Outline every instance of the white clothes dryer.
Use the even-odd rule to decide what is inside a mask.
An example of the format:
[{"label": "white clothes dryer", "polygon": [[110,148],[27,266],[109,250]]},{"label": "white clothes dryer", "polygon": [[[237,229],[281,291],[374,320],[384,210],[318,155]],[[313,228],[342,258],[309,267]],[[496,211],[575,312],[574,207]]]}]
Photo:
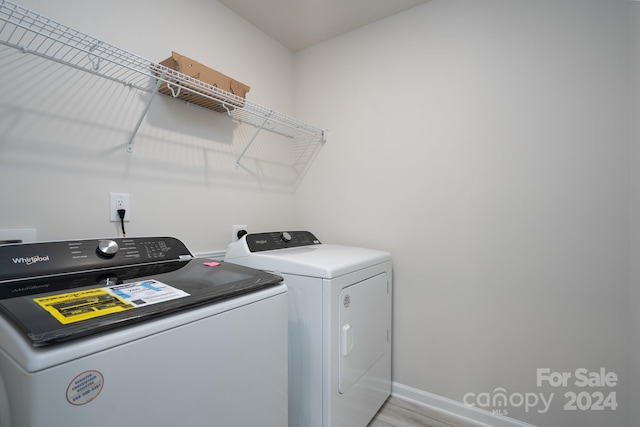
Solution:
[{"label": "white clothes dryer", "polygon": [[377,250],[321,243],[312,233],[306,231],[247,234],[228,246],[225,261],[275,273],[283,277],[288,289],[289,311],[289,427],[365,427],[390,395],[391,387],[391,343],[392,261],[390,253]]}]

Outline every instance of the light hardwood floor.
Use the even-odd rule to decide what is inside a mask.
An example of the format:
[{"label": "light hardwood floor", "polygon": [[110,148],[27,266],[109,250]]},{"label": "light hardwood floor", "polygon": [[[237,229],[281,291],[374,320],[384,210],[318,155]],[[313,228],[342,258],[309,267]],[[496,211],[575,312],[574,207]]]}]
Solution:
[{"label": "light hardwood floor", "polygon": [[475,427],[475,424],[465,423],[453,418],[445,416],[437,412],[401,399],[394,397],[390,397],[367,427]]}]

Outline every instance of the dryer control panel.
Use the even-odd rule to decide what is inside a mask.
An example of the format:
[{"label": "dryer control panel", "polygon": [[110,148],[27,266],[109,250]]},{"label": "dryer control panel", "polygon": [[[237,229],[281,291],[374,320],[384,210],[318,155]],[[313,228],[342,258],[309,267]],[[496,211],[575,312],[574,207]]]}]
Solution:
[{"label": "dryer control panel", "polygon": [[322,243],[310,232],[306,231],[281,231],[279,232],[272,232],[251,234],[247,234],[245,237],[250,252],[256,252],[287,248],[305,246],[318,245]]}]

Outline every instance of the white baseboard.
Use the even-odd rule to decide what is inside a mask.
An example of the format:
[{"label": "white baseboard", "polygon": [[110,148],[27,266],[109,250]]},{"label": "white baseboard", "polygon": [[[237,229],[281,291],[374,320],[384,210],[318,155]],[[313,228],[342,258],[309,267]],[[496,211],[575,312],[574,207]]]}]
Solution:
[{"label": "white baseboard", "polygon": [[398,383],[392,382],[392,395],[396,397],[430,409],[467,423],[470,423],[478,427],[535,427],[534,425],[510,418],[493,414],[491,412],[478,408],[469,406],[457,401]]}]

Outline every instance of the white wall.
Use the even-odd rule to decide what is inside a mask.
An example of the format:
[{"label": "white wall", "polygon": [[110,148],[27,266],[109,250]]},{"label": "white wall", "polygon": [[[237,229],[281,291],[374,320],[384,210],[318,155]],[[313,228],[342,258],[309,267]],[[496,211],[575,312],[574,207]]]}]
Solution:
[{"label": "white wall", "polygon": [[[201,252],[224,249],[231,239],[231,224],[247,224],[255,230],[287,228],[293,221],[293,188],[281,183],[278,173],[268,174],[269,164],[255,165],[255,155],[265,156],[265,140],[260,137],[243,162],[249,169],[265,174],[261,180],[234,166],[237,154],[243,149],[251,131],[220,114],[162,96],[156,97],[134,142],[134,153],[125,153],[125,146],[148,98],[148,94],[62,67],[3,46],[0,50],[0,109],[2,113],[0,120],[0,228],[37,228],[39,240],[117,236],[117,225],[108,222],[109,191],[130,193],[132,221],[127,226],[128,235],[173,235],[184,240],[192,251]],[[176,6],[175,2],[144,0],[135,1],[23,0],[21,5],[155,62],[167,58],[174,49],[253,87],[247,96],[251,100],[287,114],[293,114],[293,53],[269,38],[216,1],[188,0]],[[267,156],[283,155],[282,142],[277,141],[268,148]]]},{"label": "white wall", "polygon": [[[514,1],[510,0],[437,0],[297,53],[296,93],[299,117],[309,117],[329,128],[331,136],[296,195],[300,221],[314,230],[321,240],[390,250],[394,256],[394,338],[393,373],[394,381],[460,402],[467,393],[492,393],[501,386],[508,393],[555,393],[549,412],[542,414],[509,405],[507,415],[541,426],[625,426],[627,421],[629,253],[630,47],[631,34],[629,1],[577,0]],[[618,386],[585,390],[618,393],[616,411],[564,411],[565,393],[586,391],[570,381],[565,388],[537,387],[537,368],[573,373],[578,367],[594,371],[603,367],[619,376]]]},{"label": "white wall", "polygon": [[[631,158],[632,170],[631,237],[632,235],[631,254],[630,302],[631,322],[631,351],[629,359],[630,375],[630,387],[629,402],[640,402],[640,272],[640,2],[632,2],[633,7],[634,53],[634,99],[633,120],[634,124],[633,149]],[[640,406],[636,405],[629,405],[629,426],[640,425]]]}]

